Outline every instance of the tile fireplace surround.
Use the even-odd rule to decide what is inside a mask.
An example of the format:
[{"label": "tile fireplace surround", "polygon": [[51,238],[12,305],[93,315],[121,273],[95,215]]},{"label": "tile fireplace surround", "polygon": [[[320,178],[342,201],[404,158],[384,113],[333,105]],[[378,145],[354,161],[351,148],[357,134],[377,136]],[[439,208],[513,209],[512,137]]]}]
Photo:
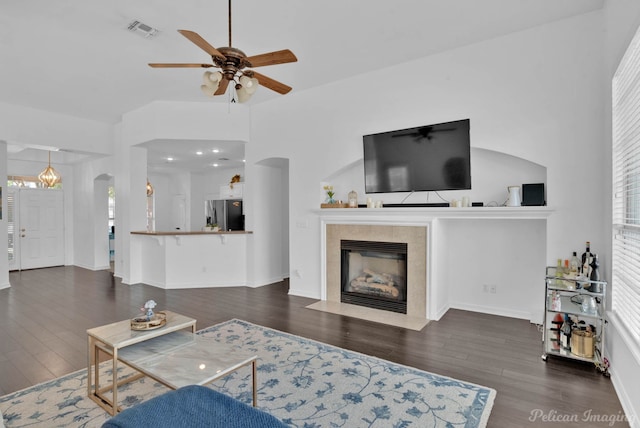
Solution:
[{"label": "tile fireplace surround", "polygon": [[[427,226],[375,225],[351,224],[327,224],[325,229],[326,267],[326,298],[321,301],[309,306],[311,308],[355,317],[420,331],[427,323],[426,312],[427,284]],[[407,315],[388,311],[341,303],[340,299],[341,289],[341,254],[340,243],[342,239],[350,240],[407,243]]]}]

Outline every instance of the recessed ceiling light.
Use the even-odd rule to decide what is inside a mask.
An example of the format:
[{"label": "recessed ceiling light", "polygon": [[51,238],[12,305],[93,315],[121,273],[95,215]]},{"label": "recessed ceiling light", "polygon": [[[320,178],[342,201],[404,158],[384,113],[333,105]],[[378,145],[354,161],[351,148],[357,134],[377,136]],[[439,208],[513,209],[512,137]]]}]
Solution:
[{"label": "recessed ceiling light", "polygon": [[246,163],[246,160],[244,159],[241,161],[244,163]]},{"label": "recessed ceiling light", "polygon": [[203,153],[202,151],[198,151],[197,150],[196,155],[200,156],[204,154]]},{"label": "recessed ceiling light", "polygon": [[174,160],[174,158],[172,157],[167,157],[167,161],[171,161],[170,162]]},{"label": "recessed ceiling light", "polygon": [[217,167],[220,166],[216,163],[212,164],[213,167]]},{"label": "recessed ceiling light", "polygon": [[219,153],[219,149],[213,149],[212,152],[215,153]]}]

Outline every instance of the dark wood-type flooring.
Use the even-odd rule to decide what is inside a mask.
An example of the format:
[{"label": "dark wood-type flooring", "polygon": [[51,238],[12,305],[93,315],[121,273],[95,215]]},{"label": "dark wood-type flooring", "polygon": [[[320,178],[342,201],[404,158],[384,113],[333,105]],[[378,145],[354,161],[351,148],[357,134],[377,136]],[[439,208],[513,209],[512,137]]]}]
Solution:
[{"label": "dark wood-type flooring", "polygon": [[[153,299],[158,303],[158,309],[165,309],[196,318],[198,330],[229,319],[236,318],[410,366],[496,389],[497,395],[489,423],[490,427],[525,427],[559,425],[564,427],[611,426],[609,421],[585,420],[585,414],[608,418],[622,416],[622,409],[610,379],[603,376],[591,365],[552,357],[546,363],[541,360],[542,348],[538,327],[522,320],[450,309],[440,321],[429,323],[420,333],[357,319],[306,309],[315,300],[288,295],[287,281],[254,289],[245,287],[205,289],[165,290],[142,284],[124,285],[108,271],[95,272],[76,267],[57,267],[10,273],[11,288],[0,290],[0,396],[85,368],[87,361],[86,329],[133,317],[146,300]],[[546,418],[570,418],[576,422],[551,423],[539,417],[531,422],[530,417],[537,411]],[[629,426],[625,421],[613,426]]]}]

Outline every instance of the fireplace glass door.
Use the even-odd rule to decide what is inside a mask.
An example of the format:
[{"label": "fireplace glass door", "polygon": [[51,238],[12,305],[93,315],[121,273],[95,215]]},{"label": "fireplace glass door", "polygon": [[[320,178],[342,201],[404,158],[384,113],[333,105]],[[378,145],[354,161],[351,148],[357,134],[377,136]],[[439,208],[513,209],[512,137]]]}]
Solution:
[{"label": "fireplace glass door", "polygon": [[341,302],[407,314],[407,243],[341,240]]}]

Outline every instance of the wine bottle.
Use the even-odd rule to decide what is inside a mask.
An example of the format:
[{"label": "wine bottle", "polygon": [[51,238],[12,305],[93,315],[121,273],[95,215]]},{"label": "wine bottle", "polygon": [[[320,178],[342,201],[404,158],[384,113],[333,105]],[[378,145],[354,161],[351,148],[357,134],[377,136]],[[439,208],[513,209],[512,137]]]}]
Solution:
[{"label": "wine bottle", "polygon": [[571,276],[575,278],[576,277],[577,277],[579,271],[580,263],[579,259],[577,257],[577,253],[574,251],[570,260],[570,267],[569,271]]},{"label": "wine bottle", "polygon": [[562,349],[567,350],[565,351],[570,351],[571,347],[571,337],[572,323],[570,319],[568,314],[565,314],[564,322],[561,327],[560,334],[560,340]]},{"label": "wine bottle", "polygon": [[560,335],[561,327],[563,323],[563,319],[562,314],[556,313],[554,317],[551,322],[550,335],[550,339],[551,345],[554,350],[558,350],[561,348]]},{"label": "wine bottle", "polygon": [[586,243],[586,249],[581,258],[582,274],[584,277],[589,278],[590,274],[590,267],[591,259],[590,261],[591,256],[590,243],[588,240]]}]

